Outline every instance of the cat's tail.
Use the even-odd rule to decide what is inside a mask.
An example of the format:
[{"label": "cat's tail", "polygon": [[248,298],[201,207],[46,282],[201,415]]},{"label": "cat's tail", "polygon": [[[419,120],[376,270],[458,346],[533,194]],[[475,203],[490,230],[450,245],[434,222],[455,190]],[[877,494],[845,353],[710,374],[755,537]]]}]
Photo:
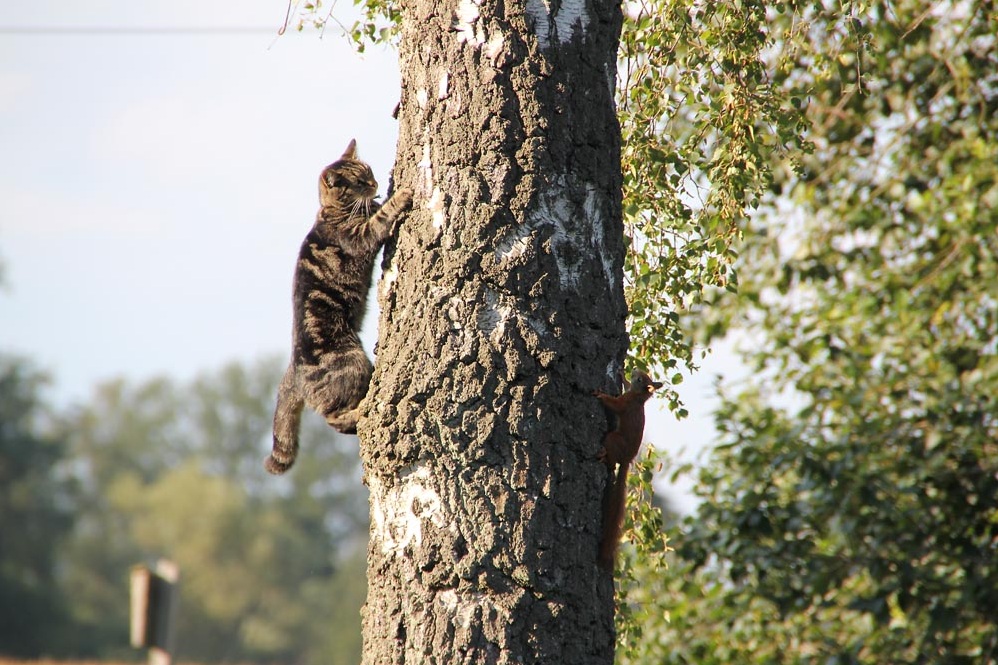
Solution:
[{"label": "cat's tail", "polygon": [[298,391],[295,378],[295,369],[293,363],[288,368],[279,387],[273,425],[273,450],[264,463],[266,470],[275,475],[283,474],[294,464],[298,451],[298,434],[304,402]]}]

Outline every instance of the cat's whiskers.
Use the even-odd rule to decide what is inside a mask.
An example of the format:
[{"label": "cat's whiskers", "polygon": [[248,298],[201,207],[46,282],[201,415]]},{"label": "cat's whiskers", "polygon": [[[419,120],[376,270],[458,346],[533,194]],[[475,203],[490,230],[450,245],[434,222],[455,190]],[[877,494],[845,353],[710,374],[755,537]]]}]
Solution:
[{"label": "cat's whiskers", "polygon": [[353,203],[350,209],[349,217],[353,217],[357,215],[360,211],[364,201],[363,199],[356,199]]}]

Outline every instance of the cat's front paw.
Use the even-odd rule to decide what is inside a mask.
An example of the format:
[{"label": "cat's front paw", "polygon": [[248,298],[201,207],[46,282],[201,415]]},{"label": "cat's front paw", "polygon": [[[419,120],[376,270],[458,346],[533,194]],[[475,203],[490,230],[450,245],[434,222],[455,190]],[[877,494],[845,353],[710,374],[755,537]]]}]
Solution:
[{"label": "cat's front paw", "polygon": [[400,208],[406,208],[411,204],[414,194],[413,190],[407,187],[403,187],[395,191],[391,197],[397,201]]}]

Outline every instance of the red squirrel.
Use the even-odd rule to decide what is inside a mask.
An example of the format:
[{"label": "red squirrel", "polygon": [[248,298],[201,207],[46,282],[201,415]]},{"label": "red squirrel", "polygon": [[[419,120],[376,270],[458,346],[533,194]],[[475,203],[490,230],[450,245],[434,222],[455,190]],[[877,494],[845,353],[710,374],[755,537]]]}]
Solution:
[{"label": "red squirrel", "polygon": [[[617,547],[622,531],[627,485],[627,472],[630,464],[637,455],[642,440],[644,425],[644,404],[663,383],[653,381],[647,373],[636,369],[632,374],[630,383],[621,375],[624,391],[620,396],[612,396],[594,390],[593,395],[599,399],[606,409],[616,415],[616,428],[607,433],[597,457],[605,464],[610,475],[603,497],[603,523],[598,562],[603,569],[613,572]],[[614,477],[613,472],[616,465],[617,471]]]}]

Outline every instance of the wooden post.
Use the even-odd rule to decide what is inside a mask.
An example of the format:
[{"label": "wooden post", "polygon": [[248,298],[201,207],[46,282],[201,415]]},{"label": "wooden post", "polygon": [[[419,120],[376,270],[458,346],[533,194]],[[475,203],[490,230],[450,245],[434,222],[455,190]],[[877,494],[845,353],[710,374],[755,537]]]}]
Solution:
[{"label": "wooden post", "polygon": [[130,642],[133,647],[149,647],[149,665],[171,665],[174,645],[174,632],[178,592],[179,570],[176,564],[167,560],[158,560],[154,571],[143,565],[132,566],[130,577],[131,616],[130,621]]},{"label": "wooden post", "polygon": [[151,571],[144,565],[136,565],[131,568],[130,577],[130,643],[132,647],[139,648],[148,646],[150,639],[149,614],[150,610],[149,605],[151,581]]}]

